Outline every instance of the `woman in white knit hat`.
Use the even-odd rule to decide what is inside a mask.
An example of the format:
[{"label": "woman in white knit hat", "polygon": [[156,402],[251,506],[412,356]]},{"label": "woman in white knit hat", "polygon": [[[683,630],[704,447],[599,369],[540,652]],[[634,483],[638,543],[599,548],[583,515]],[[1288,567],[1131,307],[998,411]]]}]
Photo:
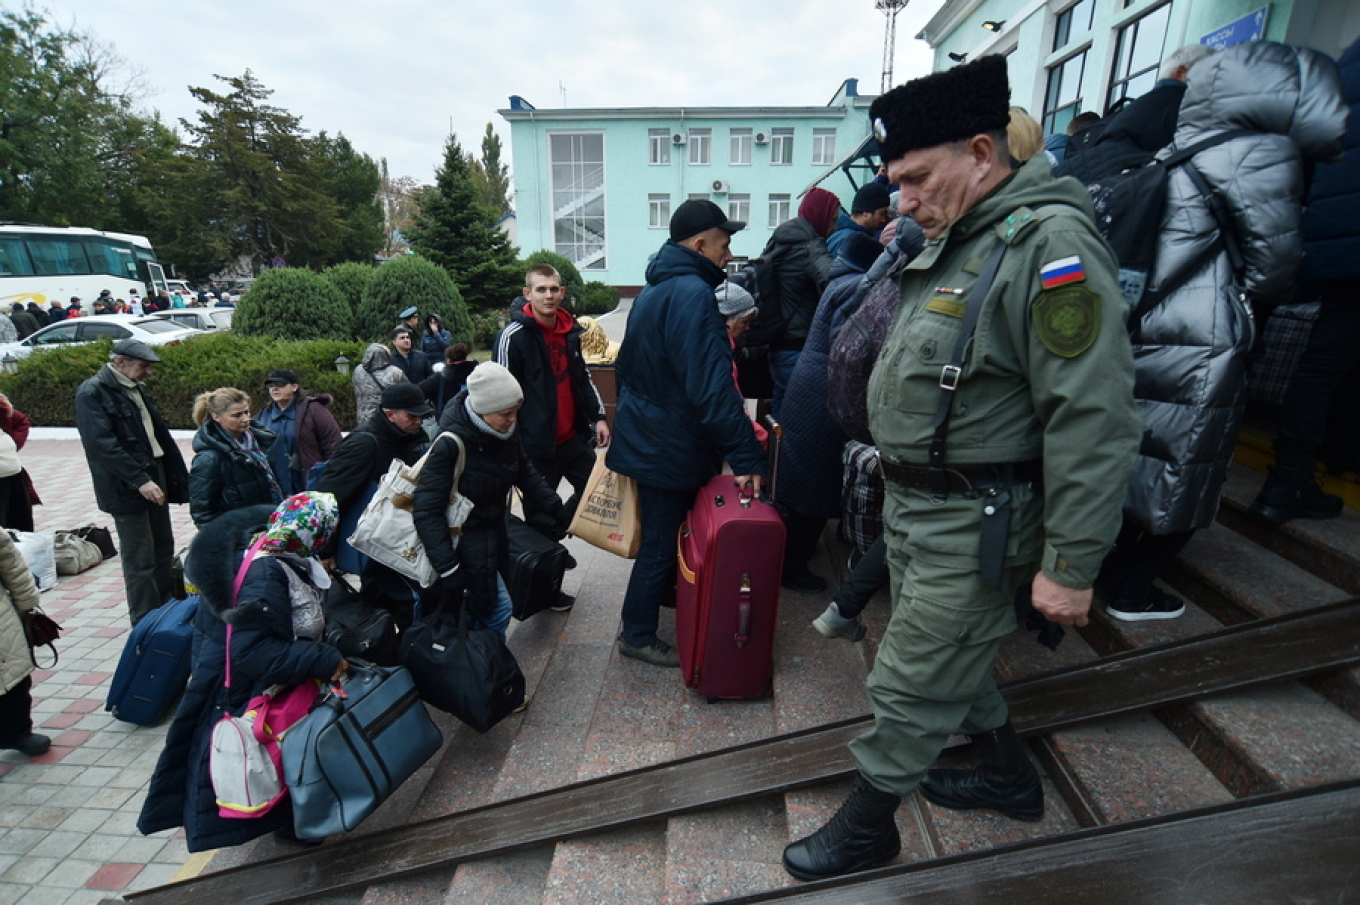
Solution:
[{"label": "woman in white knit hat", "polygon": [[[550,535],[557,540],[566,534],[567,518],[562,501],[531,466],[515,431],[524,393],[511,372],[493,361],[478,365],[468,377],[467,388],[446,405],[438,423],[441,431],[450,431],[461,437],[467,456],[458,490],[475,505],[462,529],[460,543],[455,549],[445,514],[459,455],[459,445],[447,438],[434,442],[413,502],[416,530],[440,579],[431,590],[445,611],[454,612],[461,601],[476,622],[503,634],[510,619],[510,599],[501,576],[509,567],[506,528],[506,499],[512,485],[522,490],[527,521],[554,526]],[[432,612],[436,600],[429,600],[423,609]]]}]

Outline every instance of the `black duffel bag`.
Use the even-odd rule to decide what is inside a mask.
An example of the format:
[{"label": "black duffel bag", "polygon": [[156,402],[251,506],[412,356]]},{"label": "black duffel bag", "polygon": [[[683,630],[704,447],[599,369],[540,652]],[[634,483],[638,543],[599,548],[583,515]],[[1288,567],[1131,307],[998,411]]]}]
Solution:
[{"label": "black duffel bag", "polygon": [[439,610],[401,634],[401,660],[411,674],[422,699],[432,706],[450,713],[480,732],[486,732],[524,703],[527,684],[515,658],[498,633],[490,629],[467,627],[466,600],[455,615]]},{"label": "black duffel bag", "polygon": [[369,605],[356,590],[352,588],[340,574],[331,572],[331,582],[323,606],[326,618],[324,641],[334,646],[347,658],[357,658],[382,666],[392,667],[400,664],[400,642],[392,614],[386,609]]}]

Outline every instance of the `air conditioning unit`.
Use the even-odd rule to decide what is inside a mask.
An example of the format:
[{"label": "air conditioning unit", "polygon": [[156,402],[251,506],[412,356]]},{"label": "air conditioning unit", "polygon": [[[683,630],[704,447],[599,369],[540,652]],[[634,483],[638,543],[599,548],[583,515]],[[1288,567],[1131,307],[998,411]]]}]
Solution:
[{"label": "air conditioning unit", "polygon": [[763,132],[757,132],[754,137],[755,143],[761,145],[768,144],[770,139],[769,133]]},{"label": "air conditioning unit", "polygon": [[672,133],[671,140],[673,145],[683,145],[687,144],[687,134],[680,132]]},{"label": "air conditioning unit", "polygon": [[728,193],[730,186],[728,180],[716,179],[712,183],[711,190],[715,193]]}]

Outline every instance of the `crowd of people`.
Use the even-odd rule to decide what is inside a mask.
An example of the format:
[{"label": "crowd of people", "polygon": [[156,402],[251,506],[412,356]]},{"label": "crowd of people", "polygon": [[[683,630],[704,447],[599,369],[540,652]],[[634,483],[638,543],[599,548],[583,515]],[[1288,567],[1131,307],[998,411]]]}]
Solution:
[{"label": "crowd of people", "polygon": [[[167,505],[187,502],[199,533],[190,552],[202,594],[196,667],[142,815],[143,831],[185,825],[191,850],[241,841],[284,823],[220,820],[204,775],[207,729],[266,685],[343,673],[344,659],[321,639],[311,605],[333,568],[360,575],[362,597],[407,627],[423,613],[462,608],[473,623],[503,634],[509,622],[507,499],[518,488],[526,521],[551,539],[564,537],[597,459],[638,484],[641,542],[620,607],[617,653],[660,668],[680,665],[676,647],[658,635],[660,608],[675,602],[676,534],[702,485],[725,467],[758,494],[770,468],[769,438],[748,412],[736,361],[742,349],[768,369],[774,417],[780,424],[778,505],[786,527],[784,586],[820,595],[829,583],[811,570],[828,521],[845,516],[845,462],[871,455],[882,526],[857,544],[852,573],[812,625],[826,637],[855,643],[866,635],[860,614],[875,590],[889,585],[893,610],[866,687],[875,722],[851,747],[858,773],[849,797],[828,824],[786,848],[784,866],[798,879],[823,879],[883,864],[901,849],[893,812],[914,791],[945,808],[988,808],[1025,822],[1043,817],[1043,788],[991,674],[1001,641],[1029,610],[1051,625],[1085,626],[1099,588],[1108,615],[1126,621],[1177,618],[1186,607],[1155,581],[1193,535],[1213,521],[1245,406],[1245,379],[1261,307],[1293,292],[1320,295],[1322,315],[1282,410],[1276,465],[1252,510],[1272,523],[1341,512],[1313,477],[1328,393],[1355,362],[1360,229],[1344,205],[1360,193],[1360,162],[1339,153],[1359,143],[1360,60],[1355,47],[1338,64],[1315,51],[1259,41],[1217,53],[1197,45],[1169,56],[1155,89],[1104,117],[1084,116],[1048,139],[1022,108],[1011,106],[1005,59],[992,55],[905,84],[875,99],[869,114],[884,166],[844,210],[834,193],[813,187],[763,250],[778,288],[768,311],[728,273],[732,237],[746,227],[706,198],[681,203],[633,304],[616,363],[617,405],[612,430],[586,360],[610,344],[569,312],[561,274],[546,264],[532,267],[484,364],[434,314],[402,309],[386,343],[369,344],[353,376],[357,428],[343,438],[325,394],[307,395],[295,370],[271,371],[262,407],[242,388],[220,387],[196,398],[192,464],[187,467],[144,383],[160,359],[146,343],[125,338],[76,395],[77,420],[100,508],[115,517],[132,623],[168,599],[174,545]],[[1155,263],[1143,298],[1130,309],[1087,187],[1215,135],[1221,139],[1169,174]],[[392,462],[412,464],[429,451],[412,507],[416,533],[439,577],[428,590],[350,548],[345,539]],[[834,342],[863,304],[886,293],[897,305],[864,394],[872,446],[852,438],[827,400]],[[28,420],[0,398],[0,522],[31,525],[31,484],[17,462]],[[27,671],[0,672],[0,742],[36,750],[26,717]],[[29,607],[32,595],[0,534],[0,580],[14,607],[0,605],[0,646],[12,611]],[[232,608],[226,591],[251,529],[269,539]],[[982,761],[972,770],[932,767],[949,736],[970,737]],[[235,621],[242,684],[222,690],[224,619]],[[455,544],[445,512],[455,488],[475,504]],[[15,308],[13,327],[30,331],[44,313]]]}]

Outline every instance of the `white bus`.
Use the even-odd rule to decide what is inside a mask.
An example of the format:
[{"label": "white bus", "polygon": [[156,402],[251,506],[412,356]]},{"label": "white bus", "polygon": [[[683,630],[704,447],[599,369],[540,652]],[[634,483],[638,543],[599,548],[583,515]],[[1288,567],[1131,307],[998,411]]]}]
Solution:
[{"label": "white bus", "polygon": [[167,287],[164,269],[146,237],[77,227],[50,227],[0,222],[0,304],[6,312],[15,303],[27,304],[30,300],[44,306],[55,299],[65,306],[71,297],[80,297],[88,306],[106,288],[117,298],[126,299],[133,288],[145,297],[149,292],[163,290]]}]

